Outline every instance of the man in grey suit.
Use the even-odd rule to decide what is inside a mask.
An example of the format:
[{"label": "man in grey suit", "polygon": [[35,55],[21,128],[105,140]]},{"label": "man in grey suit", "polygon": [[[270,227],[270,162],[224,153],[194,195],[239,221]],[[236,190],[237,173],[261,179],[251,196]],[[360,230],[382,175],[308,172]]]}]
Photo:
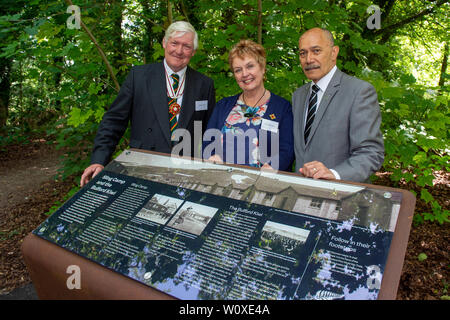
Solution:
[{"label": "man in grey suit", "polygon": [[381,115],[376,92],[373,86],[366,82],[346,74],[339,70],[336,66],[336,61],[339,51],[339,47],[334,45],[333,37],[330,31],[318,28],[314,28],[305,32],[299,39],[300,62],[306,77],[313,81],[297,89],[293,95],[294,129],[294,138],[296,162],[296,172],[315,179],[339,179],[360,182],[367,182],[370,175],[380,168],[384,159],[384,145],[382,135],[380,131]]},{"label": "man in grey suit", "polygon": [[[91,158],[91,165],[86,168],[79,183],[83,186],[99,173],[110,160],[114,151],[130,122],[131,126],[130,147],[165,153],[171,153],[176,141],[190,146],[190,156],[195,156],[197,148],[194,142],[194,122],[201,122],[202,136],[215,104],[215,92],[213,80],[187,66],[190,60],[194,55],[198,45],[198,36],[191,24],[181,21],[172,23],[167,29],[163,42],[165,56],[163,62],[133,67],[123,84],[117,97],[104,116],[101,122],[94,142],[94,146]],[[190,137],[186,135],[179,136],[175,130],[184,128]],[[199,148],[202,139],[200,135],[198,142]],[[186,144],[185,139],[190,142]]]}]

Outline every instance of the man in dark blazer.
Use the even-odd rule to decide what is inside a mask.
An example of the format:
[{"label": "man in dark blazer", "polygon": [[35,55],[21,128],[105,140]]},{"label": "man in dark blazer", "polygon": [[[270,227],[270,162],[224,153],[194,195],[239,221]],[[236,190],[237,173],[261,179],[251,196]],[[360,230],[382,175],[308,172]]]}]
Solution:
[{"label": "man in dark blazer", "polygon": [[380,168],[384,159],[384,145],[382,135],[380,131],[381,115],[376,92],[373,86],[366,82],[343,73],[336,67],[336,63],[339,47],[335,46],[332,34],[326,29],[314,28],[305,32],[299,39],[300,61],[306,77],[313,81],[297,89],[293,94],[294,138],[296,162],[296,171],[307,177],[311,177],[315,179],[340,179],[358,182],[367,182],[370,175]]},{"label": "man in dark blazer", "polygon": [[[86,168],[81,178],[80,186],[83,186],[103,169],[105,165],[109,162],[114,151],[130,122],[131,126],[130,147],[148,150],[170,154],[176,142],[183,142],[186,136],[180,138],[170,128],[184,129],[190,136],[187,141],[190,141],[190,152],[184,152],[193,157],[196,153],[197,147],[194,142],[194,120],[197,126],[201,122],[202,135],[207,126],[208,120],[215,105],[215,92],[213,80],[187,66],[198,46],[198,36],[193,27],[187,22],[179,21],[170,25],[166,32],[163,42],[165,57],[163,62],[133,67],[122,85],[117,97],[105,114],[100,124],[94,143],[90,166]],[[172,77],[175,72],[178,76],[177,80]],[[176,121],[175,127],[170,121]],[[201,139],[200,135],[198,141],[200,147]],[[177,82],[177,89],[172,85]]]}]

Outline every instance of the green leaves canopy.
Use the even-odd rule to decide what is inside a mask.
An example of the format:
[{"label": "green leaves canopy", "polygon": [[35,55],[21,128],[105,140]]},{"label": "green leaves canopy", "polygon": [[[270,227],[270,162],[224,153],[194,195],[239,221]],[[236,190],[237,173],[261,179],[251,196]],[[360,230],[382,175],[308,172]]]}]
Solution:
[{"label": "green leaves canopy", "polygon": [[[244,38],[258,40],[258,30],[262,31],[262,43],[267,52],[267,88],[289,100],[294,90],[306,82],[298,60],[298,38],[301,33],[312,27],[325,27],[332,31],[340,48],[338,67],[344,71],[371,82],[377,90],[383,115],[382,130],[385,139],[386,155],[383,170],[390,172],[392,181],[414,182],[420,189],[420,197],[430,204],[430,212],[415,216],[417,221],[425,220],[448,221],[448,210],[442,208],[433,198],[429,190],[433,185],[433,172],[441,170],[448,171],[449,120],[448,97],[448,76],[444,67],[448,54],[444,47],[447,38],[449,3],[443,0],[426,2],[415,0],[407,2],[386,0],[371,1],[365,0],[354,1],[294,0],[261,1],[262,11],[258,11],[258,0],[175,0],[171,1],[115,0],[104,2],[76,1],[81,10],[81,19],[94,36],[121,84],[132,65],[161,61],[164,53],[161,44],[165,29],[173,20],[189,20],[199,33],[200,46],[190,65],[214,79],[218,99],[237,93],[239,89],[228,67],[228,53],[233,44]],[[66,13],[67,5],[65,1],[5,1],[0,6],[0,71],[8,90],[7,123],[10,128],[21,126],[35,127],[48,122],[48,114],[53,119],[47,132],[57,134],[60,146],[69,146],[73,153],[65,168],[66,175],[79,171],[87,165],[94,134],[103,114],[117,94],[114,83],[93,41],[83,29],[68,29],[66,23],[71,14]],[[369,15],[366,9],[373,4],[379,5],[383,14],[381,29],[370,30],[365,26]],[[118,149],[127,146],[126,135]],[[172,10],[170,15],[167,5],[170,1]],[[439,79],[446,80],[439,87]]]}]

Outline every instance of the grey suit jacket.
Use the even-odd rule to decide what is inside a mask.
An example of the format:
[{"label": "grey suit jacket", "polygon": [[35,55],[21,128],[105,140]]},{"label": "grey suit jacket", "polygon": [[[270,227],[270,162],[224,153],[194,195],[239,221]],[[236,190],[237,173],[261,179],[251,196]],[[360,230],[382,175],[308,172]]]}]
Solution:
[{"label": "grey suit jacket", "polygon": [[[98,129],[91,158],[91,163],[98,163],[104,165],[108,163],[119,141],[131,122],[130,147],[165,153],[170,153],[173,147],[170,138],[168,103],[165,74],[163,62],[133,67],[121,87],[119,94],[103,117]],[[206,127],[210,116],[215,105],[215,91],[212,79],[188,67],[186,71],[185,90],[183,96],[182,106],[178,121],[177,128],[187,129],[191,135],[191,156],[194,156],[194,121],[202,121],[202,134]],[[208,109],[196,110],[196,101],[208,101]],[[199,143],[203,140],[200,136]]]},{"label": "grey suit jacket", "polygon": [[344,181],[367,182],[369,176],[380,168],[384,159],[384,145],[382,135],[380,131],[381,115],[376,92],[373,86],[366,82],[346,74],[338,69],[333,76],[323,96],[318,109],[310,133],[306,146],[304,140],[304,121],[309,95],[310,83],[304,85],[296,90],[293,95],[294,137],[296,164],[296,173],[305,163],[316,160],[322,162],[327,168],[336,170]]}]

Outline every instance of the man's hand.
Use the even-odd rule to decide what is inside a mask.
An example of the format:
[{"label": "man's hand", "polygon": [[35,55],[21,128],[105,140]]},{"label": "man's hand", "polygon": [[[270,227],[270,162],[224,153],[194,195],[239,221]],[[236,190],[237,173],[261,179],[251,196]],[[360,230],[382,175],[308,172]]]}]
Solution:
[{"label": "man's hand", "polygon": [[94,177],[104,169],[104,166],[99,164],[93,164],[91,165],[85,169],[81,177],[80,184],[81,188],[82,187],[85,185]]},{"label": "man's hand", "polygon": [[299,169],[300,173],[307,177],[318,179],[334,180],[336,178],[332,171],[331,171],[322,163],[318,161],[313,161],[311,162],[305,163],[302,168]]},{"label": "man's hand", "polygon": [[220,164],[223,164],[223,161],[221,157],[215,154],[213,155],[206,161]]},{"label": "man's hand", "polygon": [[276,170],[271,167],[268,163],[265,163],[261,168],[261,170],[271,171],[275,172]]}]

